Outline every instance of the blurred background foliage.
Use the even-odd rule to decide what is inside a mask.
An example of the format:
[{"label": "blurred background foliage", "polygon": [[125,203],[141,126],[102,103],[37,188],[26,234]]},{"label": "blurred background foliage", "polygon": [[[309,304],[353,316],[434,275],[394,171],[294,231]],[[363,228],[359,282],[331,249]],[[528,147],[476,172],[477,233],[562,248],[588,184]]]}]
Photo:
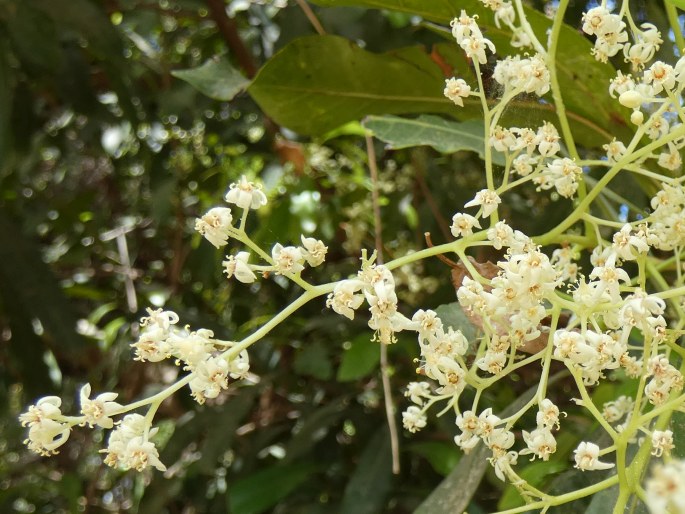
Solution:
[{"label": "blurred background foliage", "polygon": [[[429,428],[413,437],[401,436],[401,474],[393,477],[379,371],[379,350],[363,320],[348,322],[314,301],[250,350],[254,378],[252,385],[234,385],[218,399],[198,407],[184,391],[160,407],[158,444],[168,473],[124,473],[105,467],[99,454],[106,433],[77,428],[58,456],[46,460],[24,450],[17,414],[40,395],[57,394],[64,398],[66,412],[75,410],[78,389],[88,381],[95,391],[118,391],[122,404],[153,393],[177,378],[178,368],[132,361],[129,343],[137,337],[137,321],[147,306],[167,306],[193,327],[211,328],[221,339],[240,339],[300,294],[296,287],[272,277],[250,286],[224,280],[220,264],[224,256],[193,233],[194,218],[220,202],[226,187],[242,175],[263,181],[271,203],[249,224],[255,240],[264,247],[298,242],[301,233],[323,239],[331,248],[326,265],[306,277],[321,284],[356,272],[361,248],[373,248],[370,188],[361,121],[362,116],[429,112],[478,118],[478,110],[455,111],[441,96],[444,77],[457,73],[472,78],[470,67],[447,37],[445,25],[463,7],[479,13],[494,41],[506,48],[507,34],[497,31],[479,1],[374,1],[319,0],[310,5],[301,1],[193,0],[0,0],[0,365],[0,512],[263,513],[365,513],[414,511],[446,475],[460,468],[453,419],[432,417]],[[435,243],[448,240],[451,214],[482,187],[481,161],[470,151],[443,154],[427,146],[393,149],[377,141],[386,260],[425,247],[424,232],[430,232]],[[398,271],[399,292],[406,313],[455,302],[449,267],[436,259]],[[558,397],[576,423],[560,437],[558,458],[529,464],[521,474],[537,485],[560,476],[567,489],[579,476],[569,471],[568,453],[593,425]],[[569,206],[522,189],[504,217],[529,234],[541,233],[561,219]],[[582,140],[588,119],[600,132],[586,137],[588,147],[606,142],[606,134],[628,130],[624,112],[598,109],[585,98],[569,98],[570,110],[579,109],[575,129]],[[476,470],[465,465],[466,473],[486,473],[470,513],[521,504],[515,492],[498,481],[487,465]],[[416,344],[412,338],[402,337],[390,350],[395,401],[402,407],[401,389],[415,377]],[[577,59],[568,72],[612,76],[612,67],[598,65],[572,45],[589,43],[569,26],[563,51]],[[486,399],[497,410],[504,409],[536,382],[535,370],[522,370],[515,381]],[[525,99],[508,116],[533,127],[553,115],[544,104]],[[529,2],[539,30],[545,31],[547,2]],[[425,103],[383,97],[386,91],[434,99]],[[607,384],[596,391],[610,399],[623,384]],[[377,97],[364,103],[350,100],[360,89]],[[575,2],[568,18],[578,20],[586,3]],[[660,23],[664,13],[645,4]],[[326,34],[318,36],[312,15]]]}]

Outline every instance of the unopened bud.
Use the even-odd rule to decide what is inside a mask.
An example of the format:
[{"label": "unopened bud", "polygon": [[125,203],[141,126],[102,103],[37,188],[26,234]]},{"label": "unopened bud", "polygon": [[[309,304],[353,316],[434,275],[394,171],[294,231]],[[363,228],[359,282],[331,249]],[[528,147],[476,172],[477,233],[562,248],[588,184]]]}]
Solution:
[{"label": "unopened bud", "polygon": [[643,123],[644,119],[644,115],[641,111],[637,110],[635,110],[631,115],[631,122],[636,125],[640,125]]},{"label": "unopened bud", "polygon": [[622,93],[619,97],[619,101],[622,105],[631,109],[634,109],[640,106],[643,102],[643,96],[638,92],[634,90],[630,90]]}]

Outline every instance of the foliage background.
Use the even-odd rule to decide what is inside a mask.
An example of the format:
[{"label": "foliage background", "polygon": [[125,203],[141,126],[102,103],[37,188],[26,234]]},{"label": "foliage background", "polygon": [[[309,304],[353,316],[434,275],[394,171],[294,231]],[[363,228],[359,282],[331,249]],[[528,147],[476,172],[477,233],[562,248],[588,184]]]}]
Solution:
[{"label": "foliage background", "polygon": [[[141,475],[110,470],[101,461],[102,431],[76,430],[57,458],[42,459],[25,451],[16,415],[39,395],[59,394],[73,410],[79,388],[89,381],[95,391],[115,390],[125,403],[153,392],[176,377],[176,368],[132,362],[129,344],[136,336],[137,320],[148,305],[167,305],[194,327],[212,328],[221,339],[241,338],[299,295],[294,286],[272,279],[250,287],[226,281],[219,270],[223,255],[192,233],[193,219],[220,201],[227,186],[243,174],[263,181],[271,202],[251,231],[266,249],[276,242],[297,242],[301,233],[324,239],[331,249],[326,265],[309,278],[318,283],[341,278],[357,270],[360,249],[374,247],[366,155],[359,119],[380,114],[375,132],[398,123],[385,115],[429,112],[478,118],[474,105],[458,113],[441,95],[445,75],[474,76],[443,28],[462,7],[478,13],[497,47],[505,49],[508,36],[495,28],[479,1],[372,1],[318,0],[311,6],[327,35],[318,35],[297,1],[282,9],[269,3],[211,0],[0,0],[0,363],[0,512],[236,512],[341,513],[414,512],[446,475],[453,486],[469,475],[486,477],[458,492],[467,499],[480,487],[468,511],[477,513],[521,504],[514,490],[503,486],[486,466],[463,460],[451,440],[456,429],[448,418],[433,418],[428,429],[414,437],[401,436],[401,474],[393,477],[379,371],[379,354],[363,321],[347,322],[317,303],[308,305],[251,350],[255,384],[233,387],[215,402],[199,407],[183,392],[159,410],[161,457],[171,471]],[[481,162],[476,153],[397,144],[394,149],[378,141],[386,260],[426,246],[423,234],[430,231],[436,244],[450,238],[447,219],[482,186]],[[593,62],[585,39],[569,25],[560,46],[560,65],[583,89],[566,99],[579,141],[592,149],[629,130],[624,113],[602,97],[614,68]],[[449,267],[436,260],[399,272],[400,294],[406,313],[455,302]],[[552,461],[528,464],[520,474],[539,485],[557,480],[557,491],[589,479],[571,471],[567,454],[593,426],[563,400],[566,385],[560,384],[557,401],[575,418]],[[570,206],[538,196],[532,189],[521,193],[506,215],[517,228],[536,235],[555,225]],[[403,338],[389,350],[395,401],[402,407],[401,388],[414,377],[415,340]],[[536,383],[535,369],[523,370],[516,381],[486,399],[498,412]],[[553,115],[544,104],[525,98],[506,114],[509,122],[534,126]],[[651,2],[637,3],[636,15],[665,26],[665,15]],[[529,2],[536,30],[544,31],[546,2]],[[624,384],[604,384],[594,394],[611,399]],[[587,5],[577,1],[567,15],[574,28]],[[626,196],[645,202],[633,184],[625,184]],[[468,331],[455,309],[443,311]],[[572,504],[567,513],[602,507]],[[355,100],[359,91],[372,96],[372,102]],[[473,255],[483,262],[497,255]]]}]

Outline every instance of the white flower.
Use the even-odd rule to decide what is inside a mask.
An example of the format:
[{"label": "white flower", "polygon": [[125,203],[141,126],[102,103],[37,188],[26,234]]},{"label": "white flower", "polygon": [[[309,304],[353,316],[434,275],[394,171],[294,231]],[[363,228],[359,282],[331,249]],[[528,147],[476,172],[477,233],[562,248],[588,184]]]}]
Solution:
[{"label": "white flower", "polygon": [[91,393],[91,388],[90,384],[85,384],[80,391],[81,412],[85,418],[85,422],[91,427],[96,425],[110,430],[113,426],[113,421],[110,416],[120,410],[123,407],[118,403],[113,401],[117,398],[118,394],[113,392],[103,393],[92,399],[89,398]]},{"label": "white flower", "polygon": [[189,384],[192,393],[192,397],[200,404],[204,403],[206,398],[216,398],[220,392],[228,387],[228,373],[229,367],[227,361],[220,357],[212,357],[210,356],[195,367],[193,377]]},{"label": "white flower", "polygon": [[450,228],[451,232],[454,237],[461,237],[473,235],[473,227],[482,228],[477,218],[468,214],[462,213],[456,213],[452,219],[452,224]]},{"label": "white flower", "polygon": [[685,461],[679,460],[674,460],[666,465],[657,464],[653,469],[652,475],[646,482],[646,502],[652,514],[661,514],[665,513],[676,514],[680,514],[685,513]]},{"label": "white flower", "polygon": [[664,454],[669,455],[671,450],[675,448],[673,441],[673,434],[671,430],[662,431],[656,430],[652,434],[651,440],[653,448],[651,454],[660,458]]},{"label": "white flower", "polygon": [[55,396],[48,396],[39,399],[37,403],[29,407],[27,411],[19,416],[19,420],[23,427],[29,426],[28,438],[23,441],[30,450],[40,455],[47,456],[58,453],[56,449],[67,441],[71,427],[59,419],[63,416],[60,409],[61,399]]},{"label": "white flower", "polygon": [[276,243],[272,249],[272,256],[276,273],[281,275],[290,274],[296,274],[301,272],[304,268],[304,258],[300,249],[292,246],[283,247],[280,243]]},{"label": "white flower", "polygon": [[328,248],[322,241],[314,238],[307,238],[301,235],[301,239],[303,247],[299,248],[304,258],[310,266],[314,267],[318,266],[324,262],[327,254]]},{"label": "white flower", "polygon": [[159,455],[154,443],[148,441],[144,441],[142,437],[137,437],[129,440],[122,457],[122,464],[125,469],[134,469],[140,472],[150,466],[154,467],[160,471],[166,471],[166,467],[159,459]]},{"label": "white flower", "polygon": [[581,442],[574,452],[575,460],[576,463],[574,467],[582,471],[589,470],[604,470],[614,467],[614,463],[606,463],[599,461],[599,448],[596,444],[589,442]]},{"label": "white flower", "polygon": [[189,331],[186,329],[170,336],[167,341],[169,345],[169,353],[178,359],[176,363],[185,362],[185,369],[193,370],[195,366],[206,359],[214,348],[214,344],[212,340],[214,336],[212,330],[200,329],[196,331]]},{"label": "white flower", "polygon": [[243,209],[257,209],[266,204],[267,199],[260,186],[257,186],[253,183],[248,181],[243,174],[239,183],[233,183],[229,186],[229,190],[225,196],[226,203],[232,203]]},{"label": "white flower", "polygon": [[457,79],[453,77],[445,80],[444,96],[451,100],[458,106],[464,106],[462,98],[467,98],[471,92],[470,86],[462,79]]},{"label": "white flower", "polygon": [[475,198],[464,205],[466,207],[482,206],[482,210],[481,217],[486,218],[496,211],[498,206],[502,201],[495,191],[487,189],[483,189],[476,194]]},{"label": "white flower", "polygon": [[414,403],[420,406],[423,405],[423,399],[430,397],[430,387],[428,383],[424,382],[410,382],[407,386],[404,395],[410,399]]},{"label": "white flower", "polygon": [[229,237],[229,231],[231,228],[232,219],[231,208],[216,207],[209,210],[202,218],[196,219],[195,225],[195,229],[217,248],[226,245]]},{"label": "white flower", "polygon": [[544,426],[537,428],[531,432],[523,431],[522,432],[524,440],[529,447],[519,452],[522,455],[529,454],[533,454],[532,461],[536,456],[545,461],[549,460],[550,455],[556,452],[557,446],[556,441],[549,428]]},{"label": "white flower", "polygon": [[410,406],[402,414],[403,425],[405,429],[412,433],[415,433],[426,426],[427,423],[425,414],[419,407],[415,406]]},{"label": "white flower", "polygon": [[[152,442],[144,439],[145,430],[148,425],[144,417],[138,414],[131,414],[124,417],[121,423],[110,434],[107,448],[100,451],[107,454],[104,460],[105,464],[112,467],[119,467],[125,470],[134,469],[141,471],[151,465],[163,472],[166,468],[160,460],[156,447]],[[148,437],[153,437],[157,432],[158,428],[149,428]]]},{"label": "white flower", "polygon": [[240,282],[248,284],[254,282],[257,278],[248,263],[249,257],[250,256],[248,252],[239,252],[235,257],[231,256],[227,256],[227,260],[223,261],[224,271],[229,279],[234,276]]},{"label": "white flower", "polygon": [[333,309],[337,313],[342,315],[350,319],[354,319],[354,311],[359,308],[364,301],[364,296],[358,292],[362,289],[363,283],[357,280],[344,280],[336,284],[333,292],[327,296],[326,306]]}]

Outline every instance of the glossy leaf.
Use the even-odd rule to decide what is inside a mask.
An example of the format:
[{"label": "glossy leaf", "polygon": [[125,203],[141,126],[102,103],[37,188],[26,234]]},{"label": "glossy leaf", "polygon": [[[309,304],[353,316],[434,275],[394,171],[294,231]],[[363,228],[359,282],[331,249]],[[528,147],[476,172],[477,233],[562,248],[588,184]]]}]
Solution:
[{"label": "glossy leaf", "polygon": [[380,350],[378,344],[371,342],[369,334],[361,334],[353,339],[350,343],[350,347],[342,353],[342,360],[337,373],[337,380],[341,382],[352,381],[362,378],[368,375],[378,367],[380,360]]},{"label": "glossy leaf", "polygon": [[[562,25],[557,55],[557,72],[570,124],[575,137],[583,145],[592,147],[616,137],[620,139],[627,138],[634,132],[628,122],[628,112],[607,94],[609,81],[617,74],[611,65],[598,62],[590,55],[591,43],[573,27]],[[477,0],[443,0],[431,2],[420,0],[314,0],[317,4],[331,7],[348,6],[357,6],[390,10],[414,14],[447,27],[450,21],[464,10],[470,15],[479,15],[478,22],[498,49],[500,54],[521,53],[510,45],[511,33],[495,26],[493,12]],[[512,102],[503,119],[503,123],[510,125],[534,126],[544,119],[556,121],[551,103],[540,103],[535,100],[521,97]],[[547,38],[546,34],[552,22],[541,13],[525,7],[526,15],[539,40],[545,45]],[[463,119],[472,117],[466,109],[452,114]],[[440,89],[435,91],[436,96],[442,93]],[[572,83],[574,87],[562,87]]]},{"label": "glossy leaf", "polygon": [[268,510],[306,481],[316,469],[315,464],[303,462],[270,467],[254,473],[245,478],[234,481],[230,487],[228,496],[230,512],[245,514],[259,514]]},{"label": "glossy leaf", "polygon": [[448,442],[432,441],[426,441],[413,444],[409,448],[410,451],[426,458],[436,472],[446,477],[452,471],[459,461],[462,456],[462,454],[456,445],[452,441]]},{"label": "glossy leaf", "polygon": [[288,45],[265,64],[247,90],[264,111],[278,123],[302,134],[323,134],[347,122],[360,119],[369,114],[437,112],[448,112],[454,106],[440,94],[445,84],[439,69],[424,52],[422,57],[413,51],[409,62],[401,55],[380,55],[365,51],[346,39],[335,36],[313,36],[297,39]]},{"label": "glossy leaf", "polygon": [[246,87],[249,82],[238,70],[233,67],[225,56],[210,59],[200,66],[196,68],[173,70],[172,75],[187,82],[202,93],[216,100],[227,101],[231,100]]}]

